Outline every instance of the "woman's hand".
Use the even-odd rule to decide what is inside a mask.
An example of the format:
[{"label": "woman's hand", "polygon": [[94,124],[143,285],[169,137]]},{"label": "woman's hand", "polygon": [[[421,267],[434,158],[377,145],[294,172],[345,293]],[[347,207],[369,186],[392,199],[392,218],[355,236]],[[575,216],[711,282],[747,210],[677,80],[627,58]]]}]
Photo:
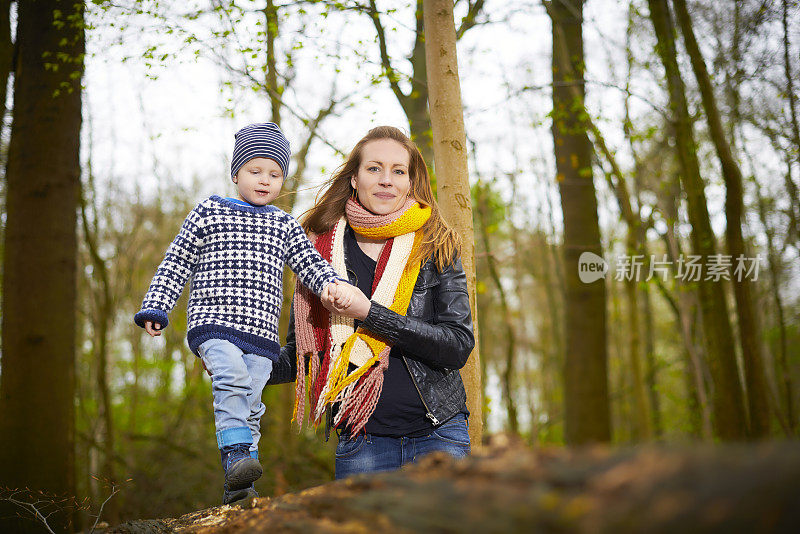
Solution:
[{"label": "woman's hand", "polygon": [[[351,293],[351,297],[349,306],[344,306],[337,304],[336,294],[330,291],[323,291],[321,297],[321,301],[324,307],[332,313],[364,321],[368,314],[371,306],[371,301],[366,297],[362,291],[355,286],[350,285],[345,289]],[[339,299],[341,304],[347,303]]]}]

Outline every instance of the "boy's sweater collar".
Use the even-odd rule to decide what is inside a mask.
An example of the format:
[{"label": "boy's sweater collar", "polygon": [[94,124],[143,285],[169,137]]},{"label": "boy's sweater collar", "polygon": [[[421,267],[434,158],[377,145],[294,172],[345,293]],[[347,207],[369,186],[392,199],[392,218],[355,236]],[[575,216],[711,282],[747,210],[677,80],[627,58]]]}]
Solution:
[{"label": "boy's sweater collar", "polygon": [[229,198],[223,198],[217,195],[212,195],[210,199],[223,206],[239,211],[243,211],[253,213],[267,213],[275,211],[281,211],[276,206],[269,204],[262,206],[255,206],[237,199]]}]

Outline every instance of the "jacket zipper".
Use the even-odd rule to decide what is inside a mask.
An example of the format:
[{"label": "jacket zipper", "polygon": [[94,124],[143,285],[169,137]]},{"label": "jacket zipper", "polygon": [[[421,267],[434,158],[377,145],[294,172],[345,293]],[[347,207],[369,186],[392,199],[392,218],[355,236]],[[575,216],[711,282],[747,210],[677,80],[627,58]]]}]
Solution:
[{"label": "jacket zipper", "polygon": [[411,372],[405,356],[402,356],[402,359],[409,373],[409,375],[417,391],[422,403],[426,410],[426,417],[430,419],[434,426],[439,425],[439,421],[431,411],[428,406],[424,399],[413,375]]}]

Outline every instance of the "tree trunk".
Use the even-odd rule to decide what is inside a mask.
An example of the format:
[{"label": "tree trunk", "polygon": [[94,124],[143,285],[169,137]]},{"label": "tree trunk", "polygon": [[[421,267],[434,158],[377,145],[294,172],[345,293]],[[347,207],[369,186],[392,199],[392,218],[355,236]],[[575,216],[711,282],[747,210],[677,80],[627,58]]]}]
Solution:
[{"label": "tree trunk", "polygon": [[416,27],[415,41],[411,56],[412,69],[411,88],[408,98],[404,99],[401,103],[409,121],[411,138],[417,145],[430,171],[435,171],[431,118],[428,107],[429,98],[426,53],[424,34],[423,0],[417,0],[415,13]]},{"label": "tree trunk", "polygon": [[[509,313],[507,317],[508,324],[513,326],[509,329],[514,339],[508,341],[507,360],[517,360],[514,355],[518,344],[530,356],[522,359],[520,367],[523,381],[522,393],[527,404],[530,421],[528,432],[528,442],[535,446],[539,432],[539,407],[543,389],[543,381],[536,382],[537,369],[540,377],[544,366],[544,361],[547,357],[544,343],[539,342],[539,347],[535,347],[530,336],[526,335],[525,315],[522,309],[522,303],[527,302],[527,296],[537,297],[532,286],[525,286],[524,246],[519,239],[528,235],[528,246],[540,232],[540,221],[524,226],[535,230],[527,233],[513,222],[521,217],[517,210],[518,189],[517,172],[508,173],[513,201],[506,212],[510,223],[511,234],[510,239],[513,252],[512,264],[513,292],[519,301],[515,313]],[[542,325],[544,317],[537,327],[540,337],[546,337],[547,329]],[[537,363],[533,355],[538,351],[541,357]],[[506,366],[516,369],[516,364]],[[517,162],[516,169],[521,167]],[[526,216],[527,221],[533,219]],[[544,249],[538,249],[539,254]]]},{"label": "tree trunk", "polygon": [[[782,255],[775,245],[775,232],[768,224],[766,200],[762,195],[760,184],[753,179],[755,184],[759,217],[765,233],[770,277],[769,292],[774,308],[775,318],[779,335],[776,359],[778,374],[781,378],[781,385],[782,401],[784,414],[779,418],[786,421],[786,431],[787,437],[797,436],[797,422],[795,417],[794,398],[793,388],[791,379],[792,375],[788,360],[788,335],[783,300],[780,294],[780,286],[782,278]],[[786,172],[790,172],[791,163],[790,162]]]},{"label": "tree trunk", "polygon": [[[462,263],[466,274],[475,336],[479,337],[478,321],[476,305],[476,285],[473,224],[465,136],[456,51],[456,35],[453,16],[453,5],[451,0],[424,0],[424,15],[425,43],[434,154],[440,170],[438,174],[438,197],[442,215],[462,238]],[[473,447],[480,447],[482,434],[482,413],[480,362],[479,350],[474,350],[461,372],[467,391],[467,407],[473,416],[469,429]]]},{"label": "tree trunk", "polygon": [[[541,284],[545,292],[549,317],[548,324],[551,342],[543,347],[542,376],[542,384],[543,403],[546,409],[548,430],[544,437],[549,442],[563,442],[563,417],[561,411],[564,404],[562,399],[558,398],[558,384],[562,383],[561,377],[564,361],[564,351],[563,306],[558,299],[564,295],[563,286],[556,287],[551,270],[551,258],[557,261],[559,254],[557,250],[550,250],[557,245],[548,243],[547,239],[541,239],[541,246],[544,251],[541,263],[542,267]],[[559,423],[560,433],[555,433],[556,423]],[[555,236],[551,236],[551,243],[555,243]]]},{"label": "tree trunk", "polygon": [[[677,299],[672,296],[659,277],[654,280],[662,295],[669,304],[675,315],[684,347],[687,373],[691,373],[692,379],[686,383],[694,386],[688,390],[690,397],[696,398],[697,416],[697,435],[702,436],[704,440],[711,441],[713,437],[711,407],[708,400],[708,387],[706,357],[700,336],[694,327],[697,323],[698,306],[696,290],[678,276],[676,262],[684,253],[676,228],[682,223],[677,203],[680,196],[680,185],[678,176],[670,176],[656,189],[657,203],[665,218],[666,231],[663,237],[665,248],[675,280]],[[664,141],[658,148],[663,149],[668,145]]]},{"label": "tree trunk", "polygon": [[[673,0],[677,18],[699,87],[712,141],[719,159],[726,188],[726,207],[727,229],[726,236],[728,251],[734,262],[748,258],[742,230],[744,205],[743,200],[743,180],[740,168],[732,153],[730,145],[726,139],[708,71],[695,37],[685,0]],[[769,435],[770,423],[770,413],[761,344],[758,317],[754,311],[753,294],[753,282],[734,273],[732,277],[744,367],[748,409],[750,437],[763,439]]]},{"label": "tree trunk", "polygon": [[[650,15],[657,38],[657,51],[664,66],[668,85],[670,106],[675,129],[676,143],[681,169],[681,178],[687,198],[689,219],[692,229],[691,236],[694,253],[701,256],[703,263],[716,254],[715,237],[710,223],[703,181],[700,173],[691,121],[683,83],[678,66],[673,23],[667,0],[648,0]],[[747,424],[744,398],[737,368],[734,338],[722,282],[708,281],[703,274],[697,282],[700,295],[700,304],[709,365],[714,385],[712,402],[714,416],[713,423],[717,435],[724,440],[744,439],[747,435]]]},{"label": "tree trunk", "polygon": [[620,297],[624,290],[623,284],[615,277],[608,281],[607,292],[609,319],[608,317],[609,374],[610,390],[616,394],[609,396],[612,423],[616,436],[617,442],[630,443],[636,440],[636,426],[633,414],[633,407],[634,401],[630,393],[633,389],[632,377],[625,359],[625,340],[626,336]]},{"label": "tree trunk", "polygon": [[502,378],[509,432],[519,435],[519,427],[515,397],[514,379],[516,374],[515,358],[517,349],[514,321],[496,264],[496,260],[493,255],[489,238],[489,232],[487,227],[489,223],[488,210],[485,184],[478,184],[477,189],[477,209],[480,222],[480,233],[487,261],[489,275],[496,288],[498,293],[506,337],[506,351],[505,368]]},{"label": "tree trunk", "polygon": [[[627,300],[629,369],[631,374],[633,391],[634,437],[638,440],[650,440],[652,433],[649,411],[648,399],[645,393],[645,383],[643,373],[641,341],[641,330],[639,322],[639,281],[637,276],[631,276],[625,282],[625,292]],[[609,149],[601,133],[590,117],[587,122],[594,138],[594,145],[612,167],[612,174],[605,174],[610,188],[614,193],[627,228],[626,237],[626,251],[629,256],[638,255],[647,259],[647,249],[643,239],[643,224],[638,212],[634,211],[626,179],[619,166],[614,155]],[[570,65],[562,63],[564,71]],[[612,175],[616,177],[616,184],[612,178]],[[579,99],[579,94],[573,96]]]},{"label": "tree trunk", "polygon": [[[687,358],[686,363],[687,372],[691,374],[692,380],[688,381],[690,396],[697,399],[696,405],[699,410],[698,434],[702,436],[704,440],[711,441],[713,437],[711,407],[708,403],[704,352],[692,325],[696,324],[697,302],[696,294],[677,274],[675,267],[677,258],[682,257],[682,250],[676,231],[678,220],[678,209],[676,203],[679,194],[678,187],[671,189],[662,189],[659,193],[659,201],[662,210],[666,215],[667,230],[664,239],[668,257],[677,281],[677,303],[669,294],[660,279],[655,280],[664,297],[670,304],[675,314]],[[676,182],[677,178],[670,180]]]},{"label": "tree trunk", "polygon": [[[788,0],[782,0],[783,57],[784,63],[784,72],[786,79],[786,93],[788,98],[791,123],[791,136],[796,161],[800,166],[800,124],[798,120],[797,105],[797,98],[795,94],[794,81],[790,58],[790,48],[788,14]],[[790,199],[790,207],[796,235],[795,239],[800,240],[800,204],[800,195],[792,176],[790,163],[789,171],[786,176],[785,182]]]},{"label": "tree trunk", "polygon": [[[565,390],[565,439],[570,445],[609,441],[611,437],[609,406],[606,333],[606,296],[603,278],[584,284],[579,277],[579,257],[588,252],[602,256],[597,210],[597,203],[591,167],[591,146],[587,133],[587,126],[577,110],[584,110],[582,98],[584,93],[582,24],[583,0],[567,4],[561,0],[544,3],[552,20],[553,36],[553,133],[557,172],[564,224],[564,245],[566,329]],[[576,83],[581,90],[578,101],[569,87]],[[574,78],[560,66],[569,61]],[[561,59],[562,50],[566,53],[568,60]]]},{"label": "tree trunk", "polygon": [[280,126],[281,120],[281,111],[282,103],[281,98],[284,88],[278,84],[278,80],[275,53],[275,42],[279,31],[278,22],[277,10],[274,4],[274,0],[267,0],[266,5],[263,11],[265,17],[266,37],[266,85],[268,89],[270,97],[271,121]]},{"label": "tree trunk", "polygon": [[[94,302],[93,310],[96,315],[91,323],[94,334],[92,341],[92,353],[97,369],[96,384],[99,395],[99,408],[102,419],[102,437],[103,459],[101,476],[113,484],[117,482],[114,466],[115,444],[113,410],[108,375],[109,360],[108,341],[108,333],[113,323],[114,312],[108,270],[105,260],[100,256],[98,235],[100,231],[97,219],[90,225],[86,197],[87,193],[94,198],[93,178],[91,168],[91,152],[86,191],[82,191],[80,199],[82,229],[85,242],[88,249],[92,271],[91,291]],[[104,509],[108,522],[119,523],[119,513],[118,500],[112,499]],[[97,213],[96,207],[92,212]]]},{"label": "tree trunk", "polygon": [[[546,422],[542,423],[536,422],[539,434],[531,437],[531,442],[559,443],[563,441],[562,435],[556,429],[561,427],[561,409],[563,403],[558,394],[558,385],[561,381],[561,371],[563,367],[563,342],[564,336],[561,324],[561,308],[558,300],[563,291],[553,280],[551,259],[558,256],[558,252],[550,249],[557,238],[553,235],[537,232],[532,235],[532,242],[529,246],[531,252],[524,257],[523,262],[531,276],[542,289],[547,305],[543,318],[544,323],[540,331],[540,338],[536,341],[540,343],[541,360],[539,368],[540,380],[538,397],[542,406],[537,412],[546,416]],[[541,216],[541,207],[537,207],[538,213]]]},{"label": "tree trunk", "polygon": [[[628,22],[626,28],[626,62],[627,66],[625,90],[623,132],[630,149],[634,164],[631,183],[633,195],[636,199],[638,208],[635,214],[636,228],[635,236],[640,248],[640,254],[647,255],[647,239],[645,226],[642,220],[641,213],[642,203],[640,193],[643,171],[643,167],[638,156],[632,132],[632,122],[630,116],[630,83],[634,61],[631,44],[634,26],[635,5],[630,1],[628,12]],[[654,327],[650,289],[650,284],[645,283],[641,286],[644,340],[645,372],[645,380],[647,395],[649,401],[650,427],[656,438],[660,438],[663,433],[660,406],[660,401],[657,389],[657,381],[658,367],[655,350]],[[633,216],[634,211],[631,203],[629,211]],[[620,173],[618,181],[624,180]],[[618,200],[625,198],[617,195]]]},{"label": "tree trunk", "polygon": [[[655,340],[655,330],[651,296],[651,285],[647,283],[641,285],[641,307],[637,312],[642,314],[644,345],[643,349],[645,373],[644,381],[649,403],[650,432],[657,440],[663,436],[663,428],[658,390],[658,369],[659,365],[656,357]],[[641,210],[642,203],[639,193],[639,186],[641,167],[638,163],[635,163],[633,186],[634,194],[637,199],[637,204]],[[638,241],[644,254],[648,250],[647,245],[646,229],[643,224],[639,224]],[[641,213],[640,210],[637,214],[637,219],[641,222]],[[634,161],[638,161],[635,152],[633,152]],[[633,142],[630,146],[633,150]]]},{"label": "tree trunk", "polygon": [[400,75],[393,66],[389,55],[385,29],[381,23],[380,14],[375,0],[370,0],[369,14],[377,34],[381,57],[381,63],[392,90],[398,102],[402,108],[409,122],[411,139],[416,143],[427,165],[432,178],[434,180],[434,152],[433,148],[431,119],[428,106],[429,100],[428,74],[424,33],[424,14],[423,0],[415,0],[415,41],[408,58],[412,66],[411,87],[408,93],[403,92],[399,84]]},{"label": "tree trunk", "polygon": [[[0,478],[8,488],[28,488],[74,497],[74,412],[77,242],[76,229],[80,171],[79,146],[81,123],[81,81],[84,47],[83,4],[68,1],[42,0],[18,3],[18,48],[14,92],[14,115],[9,149],[2,305],[2,373],[0,383]],[[56,531],[71,531],[71,511],[63,507],[47,520]],[[26,521],[5,531],[16,531],[40,527],[36,523]]]},{"label": "tree trunk", "polygon": [[9,76],[13,69],[14,55],[14,44],[11,37],[10,18],[10,14],[11,0],[0,0],[0,135],[2,132],[3,126],[2,126],[6,111],[7,89]]},{"label": "tree trunk", "polygon": [[[628,320],[627,324],[630,329],[628,336],[629,345],[628,350],[631,379],[632,377],[635,428],[636,432],[635,436],[638,441],[651,439],[652,433],[649,404],[645,389],[644,367],[642,359],[641,327],[640,323],[639,282],[633,276],[631,280],[626,280],[625,287]],[[636,250],[636,243],[628,239],[628,250]]]},{"label": "tree trunk", "polygon": [[654,320],[651,297],[651,287],[646,283],[642,289],[642,308],[644,328],[645,381],[650,407],[650,422],[654,439],[661,439],[664,431],[661,414],[660,399],[658,389],[658,363],[656,359],[655,343]]}]

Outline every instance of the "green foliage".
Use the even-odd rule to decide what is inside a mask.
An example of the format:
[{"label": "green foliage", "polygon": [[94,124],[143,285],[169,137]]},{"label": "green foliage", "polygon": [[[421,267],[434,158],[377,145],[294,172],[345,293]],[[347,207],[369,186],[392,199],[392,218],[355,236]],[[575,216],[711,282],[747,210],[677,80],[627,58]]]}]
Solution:
[{"label": "green foliage", "polygon": [[507,222],[508,216],[508,204],[502,197],[495,182],[491,182],[477,181],[471,187],[472,206],[481,207],[473,210],[473,219],[476,226],[481,223],[477,209],[485,209],[486,229],[491,235],[501,230],[501,226]]}]

